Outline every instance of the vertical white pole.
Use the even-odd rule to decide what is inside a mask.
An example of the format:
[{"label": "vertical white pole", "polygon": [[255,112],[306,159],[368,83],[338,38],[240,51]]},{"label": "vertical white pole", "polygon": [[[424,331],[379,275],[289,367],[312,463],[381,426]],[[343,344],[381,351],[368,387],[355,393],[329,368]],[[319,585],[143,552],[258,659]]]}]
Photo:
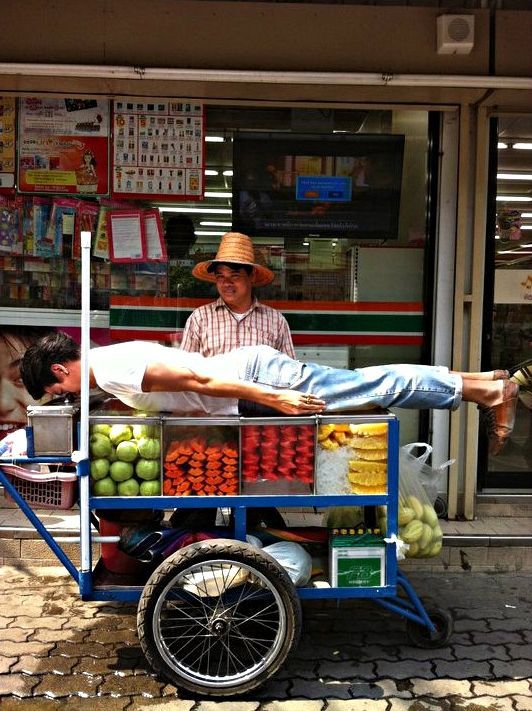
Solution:
[{"label": "vertical white pole", "polygon": [[89,492],[90,478],[88,469],[89,447],[89,362],[90,340],[90,262],[91,232],[82,230],[81,235],[81,383],[80,416],[80,435],[78,461],[78,467],[81,467],[82,475],[79,480],[80,492],[80,533],[81,541],[80,548],[81,572],[89,572],[91,568],[90,515],[89,508]]}]

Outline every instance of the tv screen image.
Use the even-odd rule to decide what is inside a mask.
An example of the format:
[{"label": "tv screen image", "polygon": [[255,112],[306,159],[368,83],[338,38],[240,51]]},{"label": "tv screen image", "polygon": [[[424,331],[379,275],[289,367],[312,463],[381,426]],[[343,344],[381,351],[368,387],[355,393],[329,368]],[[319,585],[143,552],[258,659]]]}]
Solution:
[{"label": "tv screen image", "polygon": [[255,236],[271,236],[344,237],[383,240],[397,239],[404,145],[404,136],[376,134],[287,134],[250,132],[235,134],[233,152],[233,229]]}]

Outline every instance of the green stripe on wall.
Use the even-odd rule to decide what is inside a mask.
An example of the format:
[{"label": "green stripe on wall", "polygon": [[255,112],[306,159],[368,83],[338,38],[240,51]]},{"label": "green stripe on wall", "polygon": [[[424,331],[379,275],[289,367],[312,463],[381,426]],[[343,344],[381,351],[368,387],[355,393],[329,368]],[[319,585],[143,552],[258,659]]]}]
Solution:
[{"label": "green stripe on wall", "polygon": [[[405,333],[421,333],[423,329],[423,317],[420,313],[406,314],[356,313],[318,314],[310,312],[298,313],[285,313],[290,329],[296,332],[324,332],[338,333],[347,332],[388,333],[392,332]],[[165,309],[158,310],[128,309],[110,308],[110,328],[162,328],[174,331],[184,328],[187,319],[192,311],[181,311]]]}]

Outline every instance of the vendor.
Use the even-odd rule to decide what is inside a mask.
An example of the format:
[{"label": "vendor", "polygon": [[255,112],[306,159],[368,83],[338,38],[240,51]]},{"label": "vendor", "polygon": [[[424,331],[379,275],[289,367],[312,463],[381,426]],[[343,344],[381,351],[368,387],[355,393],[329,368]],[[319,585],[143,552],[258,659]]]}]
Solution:
[{"label": "vendor", "polygon": [[197,263],[192,271],[193,276],[203,281],[214,283],[219,295],[218,300],[195,309],[187,320],[182,337],[181,348],[186,351],[198,352],[205,356],[211,356],[230,351],[242,346],[268,345],[295,359],[295,352],[287,320],[279,311],[259,302],[253,293],[254,288],[266,286],[274,280],[273,272],[257,262],[253,243],[248,236],[240,233],[228,232],[222,238],[215,259]]},{"label": "vendor", "polygon": [[[519,386],[507,378],[507,371],[490,371],[482,373],[458,373],[439,366],[409,365],[385,365],[349,370],[299,362],[267,346],[250,346],[208,358],[151,342],[136,341],[95,348],[90,351],[90,383],[113,395],[132,408],[148,411],[200,412],[218,415],[237,415],[240,401],[250,401],[287,415],[309,415],[351,411],[375,407],[396,407],[414,409],[456,409],[462,401],[476,403],[485,414],[492,455],[500,452],[513,430]],[[55,395],[81,392],[81,356],[79,346],[66,334],[60,332],[40,339],[27,350],[21,365],[21,375],[28,392],[37,399],[48,393]]]}]

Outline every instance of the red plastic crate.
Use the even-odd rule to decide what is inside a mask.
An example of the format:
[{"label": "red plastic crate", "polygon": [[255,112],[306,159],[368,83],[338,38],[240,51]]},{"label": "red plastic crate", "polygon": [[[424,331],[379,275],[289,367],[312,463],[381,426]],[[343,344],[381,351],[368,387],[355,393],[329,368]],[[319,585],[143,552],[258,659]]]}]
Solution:
[{"label": "red plastic crate", "polygon": [[[32,508],[43,509],[70,509],[77,500],[77,476],[75,472],[42,472],[23,468],[16,465],[2,465],[2,469],[12,484]],[[7,493],[5,497],[10,498]]]}]

